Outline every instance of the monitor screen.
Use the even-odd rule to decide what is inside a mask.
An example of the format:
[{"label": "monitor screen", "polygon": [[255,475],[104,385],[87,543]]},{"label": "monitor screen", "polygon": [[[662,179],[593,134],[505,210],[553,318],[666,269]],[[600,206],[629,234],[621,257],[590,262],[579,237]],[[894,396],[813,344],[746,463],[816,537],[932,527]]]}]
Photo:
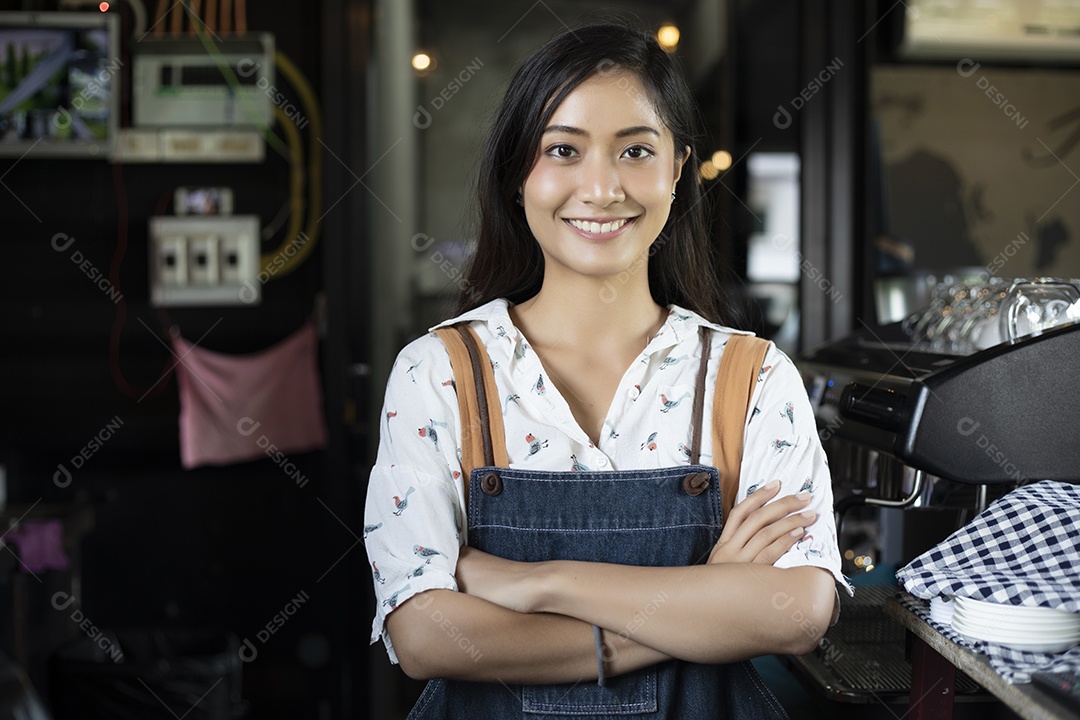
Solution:
[{"label": "monitor screen", "polygon": [[0,156],[35,158],[60,157],[111,158],[117,129],[122,63],[119,56],[118,18],[114,13],[76,12],[0,13]]}]

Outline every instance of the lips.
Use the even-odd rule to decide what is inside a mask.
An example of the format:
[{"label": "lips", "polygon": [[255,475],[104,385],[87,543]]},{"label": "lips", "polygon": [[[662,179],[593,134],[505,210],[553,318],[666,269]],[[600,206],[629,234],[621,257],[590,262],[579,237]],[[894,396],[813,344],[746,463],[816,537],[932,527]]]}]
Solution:
[{"label": "lips", "polygon": [[613,237],[623,231],[635,218],[615,218],[610,220],[596,221],[581,219],[564,219],[564,222],[574,229],[579,234],[589,238],[602,239]]}]

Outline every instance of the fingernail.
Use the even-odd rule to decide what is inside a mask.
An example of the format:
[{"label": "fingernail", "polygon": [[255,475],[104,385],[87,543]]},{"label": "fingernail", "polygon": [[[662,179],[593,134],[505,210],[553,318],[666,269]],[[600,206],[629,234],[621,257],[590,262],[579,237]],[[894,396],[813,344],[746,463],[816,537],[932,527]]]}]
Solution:
[{"label": "fingernail", "polygon": [[805,531],[804,528],[796,528],[789,534],[793,537],[802,537]]},{"label": "fingernail", "polygon": [[778,479],[774,479],[765,485],[765,488],[770,490],[775,489],[780,486],[780,482]]},{"label": "fingernail", "polygon": [[800,492],[795,495],[796,499],[801,500],[799,501],[804,501],[810,498],[810,492]]},{"label": "fingernail", "polygon": [[816,517],[816,512],[811,510],[807,510],[800,513],[802,517],[809,519]]}]

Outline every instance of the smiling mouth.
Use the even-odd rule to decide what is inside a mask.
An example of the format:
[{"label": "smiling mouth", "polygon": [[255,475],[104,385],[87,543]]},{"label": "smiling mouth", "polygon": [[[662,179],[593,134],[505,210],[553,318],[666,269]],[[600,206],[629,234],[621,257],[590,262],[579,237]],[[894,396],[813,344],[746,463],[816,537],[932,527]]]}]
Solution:
[{"label": "smiling mouth", "polygon": [[584,233],[591,235],[607,235],[618,231],[634,220],[634,218],[620,218],[615,220],[600,223],[586,220],[570,219],[565,219],[565,222],[574,228]]}]

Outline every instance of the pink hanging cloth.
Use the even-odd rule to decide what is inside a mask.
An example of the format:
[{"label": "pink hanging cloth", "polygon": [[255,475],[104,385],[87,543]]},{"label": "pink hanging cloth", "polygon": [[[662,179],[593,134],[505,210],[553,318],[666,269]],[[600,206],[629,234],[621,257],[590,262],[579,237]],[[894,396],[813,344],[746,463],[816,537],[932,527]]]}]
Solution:
[{"label": "pink hanging cloth", "polygon": [[17,546],[21,565],[29,572],[35,574],[51,569],[62,570],[68,569],[70,561],[63,547],[63,523],[58,519],[48,519],[46,520],[28,520],[9,530],[4,534],[0,542],[10,542]]},{"label": "pink hanging cloth", "polygon": [[227,355],[193,346],[181,337],[172,338],[173,349],[179,361],[176,367],[180,398],[180,449],[182,466],[188,469],[202,465],[223,465],[269,457],[280,465],[287,459],[286,454],[312,451],[325,447],[327,440],[322,408],[322,394],[317,371],[317,332],[310,321],[294,334],[268,349],[251,355]]}]

